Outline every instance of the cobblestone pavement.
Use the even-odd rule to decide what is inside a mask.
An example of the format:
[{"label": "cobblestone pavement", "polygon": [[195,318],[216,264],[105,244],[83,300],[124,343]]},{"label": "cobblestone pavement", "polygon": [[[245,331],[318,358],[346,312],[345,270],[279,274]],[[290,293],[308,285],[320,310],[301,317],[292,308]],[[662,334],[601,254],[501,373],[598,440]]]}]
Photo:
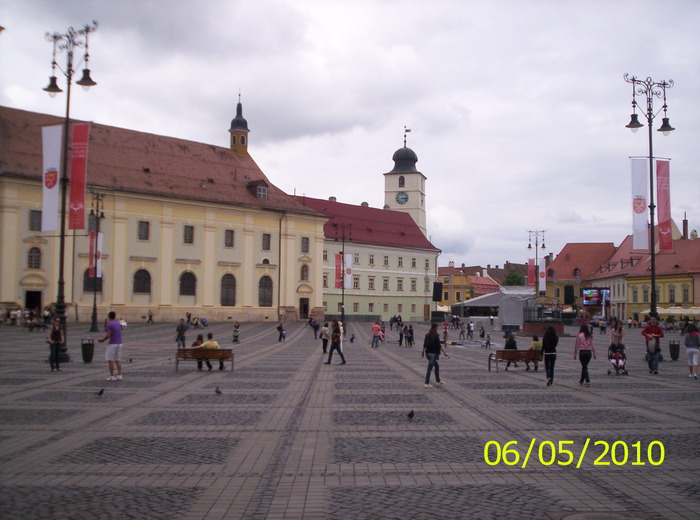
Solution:
[{"label": "cobblestone pavement", "polygon": [[[666,341],[659,375],[647,373],[639,329],[627,331],[629,376],[607,375],[606,336],[594,334],[599,358],[591,364],[592,387],[579,386],[579,363],[573,360],[573,328],[561,339],[554,385],[546,387],[543,370],[487,371],[487,355],[476,340],[448,347],[449,358],[440,359],[442,386],[423,388],[426,365],[418,347],[400,347],[394,343],[370,349],[370,324],[349,324],[356,341],[345,345],[346,365],[325,365],[320,343],[303,323],[289,324],[286,342],[278,342],[274,323],[243,324],[240,344],[231,345],[231,324],[211,324],[209,329],[223,346],[234,346],[235,371],[197,371],[195,362],[184,362],[174,371],[174,324],[131,324],[125,332],[124,381],[108,381],[103,346],[98,343],[92,363],[82,363],[80,340],[90,336],[86,324],[69,324],[69,362],[58,372],[49,371],[44,334],[2,325],[0,335],[0,518],[13,520],[94,519],[182,520],[261,519],[401,520],[474,518],[479,519],[604,520],[628,519],[667,520],[700,518],[700,426],[700,381],[688,378],[684,352],[679,361],[671,362]],[[426,324],[414,324],[419,338],[427,331]],[[498,349],[501,334],[488,328]],[[529,338],[518,337],[520,348],[527,348]]]}]

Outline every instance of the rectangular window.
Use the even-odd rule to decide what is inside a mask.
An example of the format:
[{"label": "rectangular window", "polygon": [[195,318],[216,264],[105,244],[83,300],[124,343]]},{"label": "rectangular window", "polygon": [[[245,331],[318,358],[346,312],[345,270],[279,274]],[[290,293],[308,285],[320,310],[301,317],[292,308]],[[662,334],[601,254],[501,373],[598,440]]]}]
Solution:
[{"label": "rectangular window", "polygon": [[389,304],[385,303],[384,305],[383,303],[383,311],[384,313],[388,313],[389,311]]},{"label": "rectangular window", "polygon": [[554,290],[554,294],[555,298],[560,298],[560,288],[555,288]]},{"label": "rectangular window", "polygon": [[328,288],[328,275],[329,274],[325,273],[323,275],[323,288]]},{"label": "rectangular window", "polygon": [[416,292],[417,290],[417,279],[413,278],[412,277],[410,284],[411,283],[410,288],[411,286],[411,292]]},{"label": "rectangular window", "polygon": [[368,282],[368,290],[375,290],[375,278],[373,277],[369,277]]},{"label": "rectangular window", "polygon": [[389,291],[389,278],[383,278],[383,290],[385,291]]},{"label": "rectangular window", "polygon": [[359,304],[358,302],[354,302],[353,305],[353,311],[354,313],[358,313],[359,311]]},{"label": "rectangular window", "polygon": [[328,312],[327,311],[328,309],[328,305],[327,301],[324,301],[323,304],[324,311]]},{"label": "rectangular window", "polygon": [[671,303],[675,303],[676,301],[676,294],[675,287],[673,286],[669,286],[669,302]]},{"label": "rectangular window", "polygon": [[430,261],[429,259],[425,259],[425,269],[428,270],[430,269]]},{"label": "rectangular window", "polygon": [[301,237],[301,252],[304,253],[309,253],[310,249],[309,248],[310,241],[309,243],[309,237]]},{"label": "rectangular window", "polygon": [[368,311],[369,313],[373,313],[374,311],[374,303],[369,303],[368,306]]},{"label": "rectangular window", "polygon": [[270,251],[271,247],[271,234],[269,233],[263,233],[262,236],[262,250],[265,251]]},{"label": "rectangular window", "polygon": [[358,253],[353,253],[353,263],[355,264],[359,264],[360,262],[360,254]]},{"label": "rectangular window", "polygon": [[411,313],[414,314],[415,314],[416,310],[416,304],[411,304]]},{"label": "rectangular window", "polygon": [[456,294],[456,301],[458,302],[462,301],[461,298],[461,292],[457,291]]},{"label": "rectangular window", "polygon": [[369,254],[369,259],[368,261],[369,265],[373,266],[375,264],[374,255],[375,254]]},{"label": "rectangular window", "polygon": [[403,311],[403,305],[398,303],[397,308],[398,313],[402,313]]},{"label": "rectangular window", "polygon": [[328,261],[328,250],[324,249],[323,252],[323,261],[326,262]]},{"label": "rectangular window", "polygon": [[449,301],[449,294],[448,292],[444,292],[444,296],[443,300],[445,301]]},{"label": "rectangular window", "polygon": [[643,288],[643,301],[644,303],[648,303],[649,301],[649,289],[647,288]]},{"label": "rectangular window", "polygon": [[397,281],[397,291],[403,291],[403,278],[398,278]]},{"label": "rectangular window", "polygon": [[689,286],[685,284],[682,288],[682,299],[683,303],[688,303],[690,300],[690,293]]},{"label": "rectangular window", "polygon": [[353,276],[353,289],[360,289],[360,276]]},{"label": "rectangular window", "polygon": [[262,200],[266,200],[268,198],[268,194],[267,187],[262,186],[258,186],[257,189],[257,198]]},{"label": "rectangular window", "polygon": [[634,303],[638,303],[638,290],[636,287],[632,289],[632,302]]},{"label": "rectangular window", "polygon": [[412,258],[411,261],[411,268],[416,268],[417,264],[417,260],[416,258]]},{"label": "rectangular window", "polygon": [[426,278],[424,281],[424,292],[429,292],[431,291],[430,287],[431,281],[430,283],[430,279]]},{"label": "rectangular window", "polygon": [[183,240],[185,244],[194,244],[194,226],[189,225],[185,225],[184,228],[184,235]]},{"label": "rectangular window", "polygon": [[389,265],[389,256],[386,256],[386,254],[383,258],[383,265],[386,267],[390,266]]},{"label": "rectangular window", "polygon": [[42,211],[40,210],[29,210],[29,231],[41,231]]},{"label": "rectangular window", "polygon": [[138,221],[138,240],[150,240],[150,222],[146,221]]},{"label": "rectangular window", "polygon": [[230,248],[234,247],[234,230],[227,229],[226,231],[225,229],[225,237],[224,243],[225,241],[225,247]]},{"label": "rectangular window", "polygon": [[398,259],[398,264],[397,262],[398,267],[403,267],[403,257],[399,256]]}]

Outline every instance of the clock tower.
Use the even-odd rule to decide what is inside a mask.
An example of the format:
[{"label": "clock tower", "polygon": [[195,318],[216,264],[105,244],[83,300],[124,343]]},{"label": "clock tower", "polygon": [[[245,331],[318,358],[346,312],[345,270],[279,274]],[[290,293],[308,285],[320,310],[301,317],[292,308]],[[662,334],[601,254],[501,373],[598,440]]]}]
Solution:
[{"label": "clock tower", "polygon": [[426,218],[425,185],[426,177],[416,169],[417,156],[415,152],[406,146],[406,137],[404,133],[404,146],[395,152],[392,158],[395,164],[392,170],[384,174],[385,180],[385,208],[409,213],[423,234],[427,236]]}]

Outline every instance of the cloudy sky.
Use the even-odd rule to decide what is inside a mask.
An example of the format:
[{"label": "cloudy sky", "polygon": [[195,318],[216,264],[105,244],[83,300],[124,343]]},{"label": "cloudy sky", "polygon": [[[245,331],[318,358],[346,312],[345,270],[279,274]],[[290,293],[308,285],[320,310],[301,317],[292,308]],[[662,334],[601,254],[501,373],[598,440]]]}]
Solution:
[{"label": "cloudy sky", "polygon": [[43,36],[97,19],[100,28],[90,36],[90,67],[97,86],[86,93],[77,88],[71,97],[71,116],[106,124],[227,147],[239,91],[250,130],[250,153],[273,183],[288,192],[358,204],[383,205],[384,173],[393,169],[392,154],[403,145],[403,126],[411,128],[407,143],[419,156],[418,169],[427,176],[428,232],[433,243],[444,251],[439,264],[498,264],[527,261],[528,230],[546,230],[546,252],[558,253],[566,242],[620,242],[631,230],[629,157],[649,155],[646,129],[634,134],[625,128],[631,113],[632,89],[622,74],[676,82],[667,93],[669,121],[677,130],[666,137],[654,131],[654,154],[671,159],[671,214],[679,225],[686,211],[692,229],[700,229],[700,8],[698,0],[635,1],[617,0],[351,0],[136,0],[0,0],[0,105],[63,116],[66,102],[60,95],[51,100],[41,89],[48,84],[52,46]]}]

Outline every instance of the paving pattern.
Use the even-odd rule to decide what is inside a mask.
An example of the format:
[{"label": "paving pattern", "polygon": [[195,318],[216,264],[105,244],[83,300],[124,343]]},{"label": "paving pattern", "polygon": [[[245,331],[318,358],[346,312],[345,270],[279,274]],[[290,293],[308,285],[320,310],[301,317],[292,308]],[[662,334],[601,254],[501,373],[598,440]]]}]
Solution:
[{"label": "paving pattern", "polygon": [[[700,463],[700,382],[688,378],[684,361],[661,363],[660,375],[650,375],[641,359],[641,336],[628,338],[630,376],[607,376],[608,360],[599,359],[591,364],[592,387],[579,386],[580,365],[572,359],[573,336],[561,337],[554,384],[547,388],[543,371],[487,370],[487,352],[476,343],[449,347],[450,357],[440,361],[444,386],[423,388],[426,364],[418,348],[408,349],[393,343],[370,349],[370,324],[349,324],[357,339],[344,347],[348,364],[327,366],[318,341],[303,323],[289,323],[287,340],[279,344],[274,323],[243,324],[242,342],[234,345],[235,370],[197,371],[196,363],[181,363],[179,372],[174,370],[173,324],[131,324],[125,332],[124,381],[108,381],[100,345],[92,363],[82,363],[79,344],[86,325],[69,323],[69,353],[73,358],[60,373],[49,372],[44,335],[14,327],[0,327],[0,518],[14,520],[94,519],[255,520],[394,520],[475,518],[533,520],[698,520],[700,505],[697,467]],[[224,346],[229,346],[231,324],[223,323],[208,327]],[[428,329],[426,324],[414,324],[418,338]],[[503,335],[488,328],[494,339]]]}]

